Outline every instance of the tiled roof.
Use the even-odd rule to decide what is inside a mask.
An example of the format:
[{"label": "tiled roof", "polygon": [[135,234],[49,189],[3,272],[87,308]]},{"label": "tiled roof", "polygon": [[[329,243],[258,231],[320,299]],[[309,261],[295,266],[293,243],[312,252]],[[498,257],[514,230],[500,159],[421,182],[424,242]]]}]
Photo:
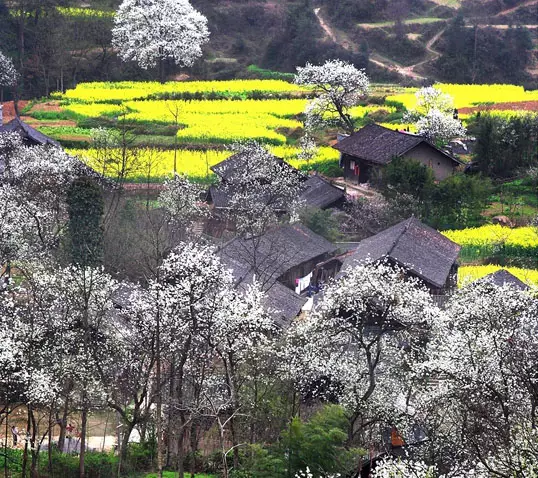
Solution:
[{"label": "tiled roof", "polygon": [[401,156],[422,143],[427,145],[433,149],[444,155],[455,163],[460,164],[458,160],[447,153],[437,148],[422,137],[415,135],[392,130],[376,124],[371,124],[365,126],[353,134],[345,138],[332,147],[336,149],[342,153],[362,159],[372,163],[383,164],[387,164],[395,157]]},{"label": "tiled roof", "polygon": [[417,219],[412,217],[360,242],[357,248],[344,262],[343,270],[358,264],[370,263],[387,258],[406,268],[411,272],[436,288],[442,288],[446,282],[453,264],[457,259],[461,247],[444,236],[434,229],[422,223]]},{"label": "tiled roof", "polygon": [[52,145],[60,148],[60,144],[58,142],[38,131],[24,122],[20,118],[16,117],[5,125],[0,126],[0,133],[5,132],[15,132],[20,134],[23,138],[40,145]]}]

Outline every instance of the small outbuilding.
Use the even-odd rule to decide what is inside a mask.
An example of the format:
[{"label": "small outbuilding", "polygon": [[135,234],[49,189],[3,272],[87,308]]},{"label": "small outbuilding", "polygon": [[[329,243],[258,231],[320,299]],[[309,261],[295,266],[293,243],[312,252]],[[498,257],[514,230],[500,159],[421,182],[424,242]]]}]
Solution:
[{"label": "small outbuilding", "polygon": [[[335,208],[340,207],[344,204],[346,197],[344,189],[334,185],[329,181],[318,174],[308,175],[294,168],[280,158],[271,155],[271,159],[283,168],[287,168],[297,173],[302,183],[302,188],[297,198],[307,206],[323,209]],[[211,170],[220,178],[220,184],[209,187],[208,196],[208,200],[216,210],[225,210],[230,208],[234,192],[229,186],[231,180],[238,170],[248,171],[248,160],[243,153],[237,153],[229,158],[211,167]],[[287,212],[284,208],[281,212]]]},{"label": "small outbuilding", "polygon": [[507,270],[505,269],[499,269],[499,270],[475,281],[475,283],[479,283],[488,282],[495,285],[499,287],[507,286],[523,291],[529,290],[530,288],[527,284],[522,281]]},{"label": "small outbuilding", "polygon": [[49,145],[57,147],[61,147],[58,142],[40,132],[23,121],[18,117],[17,117],[5,124],[0,124],[0,133],[17,133],[22,137],[23,143],[29,146],[40,146]]}]

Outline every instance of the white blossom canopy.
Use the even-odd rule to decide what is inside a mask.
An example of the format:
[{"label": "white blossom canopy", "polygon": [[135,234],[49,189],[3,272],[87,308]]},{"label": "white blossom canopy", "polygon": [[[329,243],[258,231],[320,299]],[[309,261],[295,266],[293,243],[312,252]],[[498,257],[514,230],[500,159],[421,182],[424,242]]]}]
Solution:
[{"label": "white blossom canopy", "polygon": [[417,133],[432,142],[439,140],[444,142],[454,138],[464,136],[466,133],[466,129],[458,119],[454,119],[452,115],[448,115],[437,109],[431,109],[426,115],[421,117],[415,124],[417,128]]},{"label": "white blossom canopy", "polygon": [[320,95],[307,106],[305,127],[313,127],[324,120],[326,115],[332,116],[337,115],[345,129],[352,132],[355,127],[348,113],[349,108],[355,106],[368,93],[369,85],[369,80],[364,71],[358,69],[352,64],[339,60],[330,60],[322,65],[314,65],[307,63],[305,67],[298,67],[295,79],[295,84],[311,86]]},{"label": "white blossom canopy", "polygon": [[14,86],[16,83],[18,78],[18,74],[14,66],[13,62],[10,58],[6,56],[0,51],[0,87],[5,87]]},{"label": "white blossom canopy", "polygon": [[192,7],[188,0],[124,0],[118,9],[115,19],[115,25],[112,31],[113,36],[112,40],[113,46],[117,48],[120,56],[124,61],[135,61],[144,69],[156,66],[160,60],[171,59],[179,66],[192,66],[195,60],[202,55],[202,46],[209,40],[209,32],[206,17]]}]

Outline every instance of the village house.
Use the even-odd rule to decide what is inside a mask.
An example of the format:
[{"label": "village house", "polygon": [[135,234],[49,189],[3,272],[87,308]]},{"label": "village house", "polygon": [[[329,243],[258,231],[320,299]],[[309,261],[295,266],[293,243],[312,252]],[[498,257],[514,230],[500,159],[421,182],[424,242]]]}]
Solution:
[{"label": "village house", "polygon": [[[303,202],[306,206],[324,209],[341,207],[344,203],[346,198],[344,190],[330,183],[329,181],[317,174],[309,175],[305,174],[294,168],[280,158],[272,156],[273,160],[277,162],[281,167],[286,168],[296,172],[302,182],[303,187],[298,199]],[[220,184],[209,187],[208,200],[216,210],[225,210],[230,208],[230,204],[234,193],[227,185],[237,170],[248,170],[248,159],[244,153],[238,153],[210,168],[219,178]],[[282,208],[281,212],[287,212],[286,208]]]},{"label": "village house", "polygon": [[424,224],[415,218],[411,217],[375,235],[361,241],[356,249],[345,259],[342,267],[343,271],[355,265],[386,261],[400,267],[404,268],[410,276],[419,278],[428,288],[433,296],[445,296],[450,294],[457,286],[458,257],[461,247],[432,228]]},{"label": "village house", "polygon": [[282,327],[287,327],[299,313],[308,300],[306,292],[310,290],[317,290],[322,283],[335,276],[342,264],[335,255],[337,247],[301,224],[295,223],[275,227],[259,237],[249,238],[236,238],[223,245],[218,251],[221,261],[232,270],[238,287],[244,287],[256,280],[267,294],[266,305],[273,315],[275,322]]},{"label": "village house", "polygon": [[420,136],[404,132],[395,131],[376,124],[371,124],[362,128],[353,134],[343,139],[333,146],[341,153],[340,165],[343,169],[345,178],[358,184],[369,182],[374,172],[378,172],[395,158],[412,159],[432,169],[436,180],[442,180],[452,175],[462,163],[454,157],[438,148]]}]

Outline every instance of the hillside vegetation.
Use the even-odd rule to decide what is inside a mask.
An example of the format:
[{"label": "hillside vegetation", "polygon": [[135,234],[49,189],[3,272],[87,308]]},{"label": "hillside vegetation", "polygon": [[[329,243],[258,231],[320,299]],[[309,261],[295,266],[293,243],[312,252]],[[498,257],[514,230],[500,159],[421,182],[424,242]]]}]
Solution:
[{"label": "hillside vegetation", "polygon": [[[537,0],[513,1],[466,0],[462,2],[435,0],[343,0],[336,2],[325,0],[229,0],[225,1],[193,0],[193,4],[208,18],[211,37],[203,58],[190,69],[180,69],[171,64],[166,65],[166,77],[172,79],[188,76],[203,79],[258,78],[288,79],[297,66],[307,62],[320,63],[330,58],[347,60],[362,68],[375,80],[421,84],[435,79],[452,82],[492,83],[519,83],[531,88],[536,86],[536,10],[538,6]],[[110,44],[114,13],[118,0],[92,0],[82,3],[77,0],[48,0],[44,2],[0,1],[0,20],[3,26],[0,36],[3,51],[13,57],[24,80],[21,93],[25,97],[48,95],[51,91],[68,89],[83,81],[150,80],[158,78],[158,71],[142,70],[134,64],[122,64]]]}]

